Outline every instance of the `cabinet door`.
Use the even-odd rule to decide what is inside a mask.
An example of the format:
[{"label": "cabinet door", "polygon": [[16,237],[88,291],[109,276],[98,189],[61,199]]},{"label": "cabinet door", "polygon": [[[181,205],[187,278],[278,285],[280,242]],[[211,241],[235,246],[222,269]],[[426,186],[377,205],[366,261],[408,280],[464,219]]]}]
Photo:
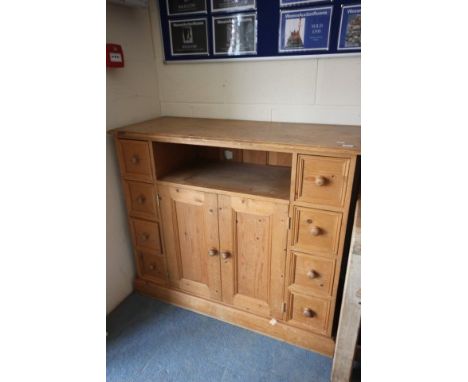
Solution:
[{"label": "cabinet door", "polygon": [[236,307],[262,316],[282,319],[283,313],[283,292],[288,223],[288,205],[255,199],[218,195],[221,262],[223,301]]},{"label": "cabinet door", "polygon": [[218,224],[217,198],[216,194],[202,192],[169,186],[160,186],[159,191],[161,199],[161,210],[166,251],[170,280],[171,284],[176,287],[199,296],[214,299],[221,299],[221,291]]}]

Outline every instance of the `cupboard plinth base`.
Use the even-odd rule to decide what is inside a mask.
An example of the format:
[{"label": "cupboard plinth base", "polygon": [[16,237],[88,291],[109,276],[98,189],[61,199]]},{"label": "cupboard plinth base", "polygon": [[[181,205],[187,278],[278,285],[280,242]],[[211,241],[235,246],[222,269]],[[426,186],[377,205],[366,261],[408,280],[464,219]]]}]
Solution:
[{"label": "cupboard plinth base", "polygon": [[334,352],[335,342],[330,338],[316,334],[278,322],[273,326],[268,319],[249,313],[215,302],[207,300],[179,291],[163,287],[141,279],[137,278],[134,283],[136,291],[174,305],[247,329],[300,347],[309,350],[331,357],[332,357]]}]

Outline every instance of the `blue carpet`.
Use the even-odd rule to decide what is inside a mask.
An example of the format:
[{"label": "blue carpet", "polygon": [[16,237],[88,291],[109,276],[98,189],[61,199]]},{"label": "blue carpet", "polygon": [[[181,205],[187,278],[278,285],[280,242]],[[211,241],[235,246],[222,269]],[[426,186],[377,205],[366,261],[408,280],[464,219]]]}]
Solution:
[{"label": "blue carpet", "polygon": [[109,315],[107,321],[107,381],[112,382],[199,382],[232,382],[236,381],[249,382],[288,382],[301,381],[321,382],[329,381],[330,377],[332,360],[327,357],[254,333],[232,325],[207,317],[134,293],[130,296]]}]

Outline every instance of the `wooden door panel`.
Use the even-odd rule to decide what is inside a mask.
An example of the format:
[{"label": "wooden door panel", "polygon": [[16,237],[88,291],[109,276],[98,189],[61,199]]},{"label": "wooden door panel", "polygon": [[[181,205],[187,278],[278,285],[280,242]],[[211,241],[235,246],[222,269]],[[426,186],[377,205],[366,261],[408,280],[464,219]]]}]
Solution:
[{"label": "wooden door panel", "polygon": [[[236,233],[237,263],[238,293],[250,297],[267,302],[268,298],[269,270],[269,262],[270,258],[269,249],[269,244],[271,241],[270,232],[271,222],[269,217],[249,213],[237,212],[235,226]],[[257,256],[251,256],[252,252]]]},{"label": "wooden door panel", "polygon": [[199,226],[200,222],[204,222],[204,211],[203,207],[179,201],[175,201],[175,213],[177,217],[177,234],[179,238],[179,243],[182,279],[183,278],[207,285],[208,283],[207,266],[205,246],[205,236],[203,231],[202,233],[203,226]]},{"label": "wooden door panel", "polygon": [[[234,306],[262,316],[270,316],[282,319],[284,269],[288,214],[288,205],[246,198],[218,195],[218,201],[219,215],[221,264],[223,295],[223,301]],[[228,252],[228,256],[223,255]]]},{"label": "wooden door panel", "polygon": [[210,249],[219,249],[217,201],[217,195],[174,187],[160,185],[159,190],[161,198],[161,211],[164,228],[164,233],[170,278],[172,285],[189,292],[206,298],[221,299],[221,287],[219,255],[209,256]]}]

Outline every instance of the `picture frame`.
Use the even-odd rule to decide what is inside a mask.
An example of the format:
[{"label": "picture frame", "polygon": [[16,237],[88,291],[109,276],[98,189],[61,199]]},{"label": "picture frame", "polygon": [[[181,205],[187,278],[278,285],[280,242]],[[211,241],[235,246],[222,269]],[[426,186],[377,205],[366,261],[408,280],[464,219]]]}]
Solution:
[{"label": "picture frame", "polygon": [[172,56],[200,56],[209,55],[208,32],[208,22],[207,18],[194,18],[192,19],[185,19],[169,20],[169,27],[170,47]]},{"label": "picture frame", "polygon": [[361,4],[356,4],[354,5],[343,5],[341,11],[340,24],[338,38],[337,49],[338,51],[355,50],[361,50]]},{"label": "picture frame", "polygon": [[320,51],[328,51],[330,48],[331,28],[332,24],[333,6],[329,6],[308,8],[302,9],[280,10],[280,19],[278,49],[278,53]]},{"label": "picture frame", "polygon": [[[257,13],[239,13],[229,15],[212,17],[213,45],[213,53],[215,56],[224,55],[226,56],[257,55]],[[231,30],[235,29],[234,39],[232,31]],[[233,41],[235,45],[239,42],[239,46],[233,45]],[[242,25],[243,22],[250,23]]]},{"label": "picture frame", "polygon": [[[207,14],[207,0],[166,0],[166,7],[168,16],[178,16],[198,14]],[[185,7],[188,9],[185,11],[178,11],[176,10]],[[190,1],[187,4],[186,1]]]},{"label": "picture frame", "polygon": [[[248,10],[256,10],[257,8],[256,0],[211,0],[211,13],[230,12],[236,12]],[[239,4],[235,5],[228,6],[231,4]],[[223,7],[222,5],[226,5]]]}]

